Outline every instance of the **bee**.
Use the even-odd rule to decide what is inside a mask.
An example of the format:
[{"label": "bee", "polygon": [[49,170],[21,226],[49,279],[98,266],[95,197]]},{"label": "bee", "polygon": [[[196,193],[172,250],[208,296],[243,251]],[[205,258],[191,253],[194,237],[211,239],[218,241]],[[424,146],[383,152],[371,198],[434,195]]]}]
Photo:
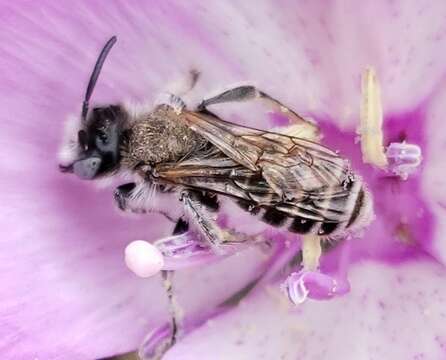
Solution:
[{"label": "bee", "polygon": [[[179,96],[171,94],[153,108],[140,110],[119,103],[96,107],[89,111],[89,101],[105,60],[117,39],[113,36],[102,49],[90,78],[83,103],[80,121],[68,123],[66,138],[60,154],[60,171],[73,173],[81,179],[92,180],[122,176],[132,180],[117,187],[113,195],[118,209],[140,213],[154,211],[161,213],[174,223],[173,235],[184,234],[191,228],[201,236],[201,240],[217,251],[226,245],[246,243],[256,237],[237,229],[227,228],[223,231],[225,221],[218,217],[218,213],[235,214],[239,218],[247,216],[239,222],[253,224],[252,218],[258,219],[255,232],[260,233],[270,227],[280,228],[295,234],[316,236],[322,240],[331,240],[341,238],[362,228],[371,220],[372,200],[360,176],[353,173],[348,160],[318,142],[318,127],[312,122],[308,121],[266,93],[250,85],[236,87],[204,100],[193,110],[189,110]],[[260,99],[283,114],[299,128],[291,134],[257,129],[225,121],[208,109],[211,105]],[[171,271],[161,271],[171,310],[171,335],[161,353],[176,342],[180,316],[173,298]],[[192,72],[189,89],[193,87],[198,78],[198,73]],[[173,207],[173,201],[179,201],[182,206]],[[241,214],[234,212],[234,206]]]},{"label": "bee", "polygon": [[[363,227],[371,213],[371,198],[361,178],[352,172],[349,162],[337,153],[308,138],[242,126],[224,120],[207,109],[212,105],[230,102],[240,102],[259,99],[281,110],[292,122],[314,130],[315,126],[269,95],[253,86],[239,86],[204,100],[193,110],[189,110],[179,96],[172,95],[149,111],[135,111],[123,105],[117,104],[95,107],[89,113],[89,101],[105,59],[117,39],[113,36],[102,49],[90,78],[82,108],[80,127],[76,136],[65,148],[61,170],[73,173],[82,179],[91,180],[123,174],[130,175],[133,180],[117,187],[113,196],[119,209],[143,212],[152,205],[146,203],[158,196],[158,210],[177,223],[174,233],[184,232],[191,224],[213,247],[240,241],[243,237],[239,232],[222,230],[215,215],[227,200],[268,226],[279,227],[295,234],[313,234],[325,238],[334,238]],[[172,209],[172,203],[163,198],[164,194],[174,197],[183,204],[176,210]]]}]

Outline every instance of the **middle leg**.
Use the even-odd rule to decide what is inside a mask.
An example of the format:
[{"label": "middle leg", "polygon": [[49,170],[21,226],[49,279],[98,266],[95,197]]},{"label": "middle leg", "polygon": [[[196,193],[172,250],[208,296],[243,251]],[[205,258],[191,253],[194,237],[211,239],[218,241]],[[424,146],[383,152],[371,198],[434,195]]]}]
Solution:
[{"label": "middle leg", "polygon": [[182,193],[181,197],[190,226],[198,231],[198,233],[202,235],[205,241],[209,243],[217,253],[223,253],[225,245],[241,244],[250,240],[254,240],[253,237],[241,234],[229,229],[222,229],[217,222],[217,214],[219,207],[217,197],[195,191],[185,190]]},{"label": "middle leg", "polygon": [[251,85],[245,85],[230,89],[210,98],[203,100],[198,106],[198,111],[206,111],[207,106],[224,103],[233,102],[244,102],[257,99],[261,100],[276,111],[280,112],[286,116],[291,122],[304,123],[311,127],[318,128],[315,124],[305,119],[276,99],[264,92]]}]

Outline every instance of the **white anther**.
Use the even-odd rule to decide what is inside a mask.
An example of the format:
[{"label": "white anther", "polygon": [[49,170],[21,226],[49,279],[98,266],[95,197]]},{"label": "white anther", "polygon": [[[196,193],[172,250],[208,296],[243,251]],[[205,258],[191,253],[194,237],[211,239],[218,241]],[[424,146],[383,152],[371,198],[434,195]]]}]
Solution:
[{"label": "white anther", "polygon": [[136,240],[127,245],[125,252],[125,262],[128,268],[138,276],[144,278],[152,276],[158,273],[164,267],[164,259],[162,254],[157,247],[146,241],[142,240]]}]

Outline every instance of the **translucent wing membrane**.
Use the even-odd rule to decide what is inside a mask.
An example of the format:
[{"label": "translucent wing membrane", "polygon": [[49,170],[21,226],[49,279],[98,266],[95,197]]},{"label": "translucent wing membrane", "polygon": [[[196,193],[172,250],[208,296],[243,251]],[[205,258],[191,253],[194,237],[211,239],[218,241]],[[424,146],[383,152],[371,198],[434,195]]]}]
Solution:
[{"label": "translucent wing membrane", "polygon": [[193,130],[208,140],[215,147],[214,151],[208,152],[206,156],[187,159],[174,163],[158,165],[155,170],[157,176],[165,181],[193,188],[219,193],[246,201],[254,206],[267,207],[274,207],[292,216],[298,216],[319,221],[333,222],[346,221],[346,215],[340,205],[349,195],[349,185],[353,180],[348,162],[332,151],[314,142],[290,136],[245,127],[224,121],[210,113],[203,114],[185,111],[184,119]]},{"label": "translucent wing membrane", "polygon": [[334,152],[319,144],[300,138],[245,127],[224,121],[209,113],[203,114],[192,112],[187,112],[184,118],[192,129],[207,139],[226,155],[239,164],[251,170],[262,173],[263,177],[278,194],[289,198],[293,197],[294,192],[302,190],[310,191],[330,186],[340,186],[350,175],[350,167],[348,161],[340,157]]}]

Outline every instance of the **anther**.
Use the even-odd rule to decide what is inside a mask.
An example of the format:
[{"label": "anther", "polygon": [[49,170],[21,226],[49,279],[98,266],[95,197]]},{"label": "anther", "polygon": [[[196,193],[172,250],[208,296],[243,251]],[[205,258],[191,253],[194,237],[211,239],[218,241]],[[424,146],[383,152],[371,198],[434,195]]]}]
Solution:
[{"label": "anther", "polygon": [[395,174],[399,176],[404,180],[406,180],[410,174],[414,172],[417,169],[421,162],[422,158],[421,148],[417,145],[403,142],[401,143],[391,143],[388,147],[386,151],[386,155],[389,163],[389,169]]},{"label": "anther", "polygon": [[347,279],[334,277],[317,271],[309,271],[303,270],[299,272],[291,274],[282,285],[282,290],[285,291],[291,302],[296,305],[302,304],[306,299],[325,300],[348,293],[350,289],[350,285]]},{"label": "anther", "polygon": [[136,240],[127,245],[125,252],[125,262],[128,268],[138,276],[144,278],[152,276],[158,273],[164,267],[164,258],[161,252],[157,248],[157,247],[146,241],[140,240]]}]

